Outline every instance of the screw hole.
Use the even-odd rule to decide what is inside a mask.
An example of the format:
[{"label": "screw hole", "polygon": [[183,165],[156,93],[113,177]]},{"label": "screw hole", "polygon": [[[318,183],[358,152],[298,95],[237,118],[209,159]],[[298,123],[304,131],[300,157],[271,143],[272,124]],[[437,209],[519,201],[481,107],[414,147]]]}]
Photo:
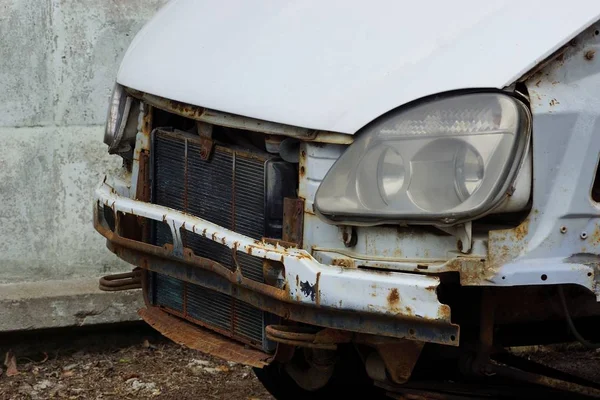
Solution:
[{"label": "screw hole", "polygon": [[502,280],[505,280],[507,278],[504,276],[502,276]]},{"label": "screw hole", "polygon": [[541,279],[542,281],[546,281],[548,277],[546,276],[548,275],[545,274],[541,275]]},{"label": "screw hole", "polygon": [[588,277],[591,277],[592,275],[591,271],[590,273],[589,271],[587,274]]},{"label": "screw hole", "polygon": [[456,339],[457,338],[453,335],[451,335],[450,338],[451,341],[455,341]]},{"label": "screw hole", "polygon": [[599,35],[600,33],[600,31],[599,30],[595,30],[594,34],[595,32],[595,35]]},{"label": "screw hole", "polygon": [[564,234],[565,233],[567,232],[567,227],[565,226],[561,226],[560,231],[560,232]]},{"label": "screw hole", "polygon": [[409,328],[409,334],[411,335],[415,335],[415,330],[411,328],[410,330]]}]

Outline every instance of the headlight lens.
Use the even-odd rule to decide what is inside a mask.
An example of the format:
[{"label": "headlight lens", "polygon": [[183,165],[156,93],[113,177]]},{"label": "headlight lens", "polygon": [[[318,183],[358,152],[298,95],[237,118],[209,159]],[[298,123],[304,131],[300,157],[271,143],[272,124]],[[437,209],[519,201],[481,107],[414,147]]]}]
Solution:
[{"label": "headlight lens", "polygon": [[344,153],[327,174],[316,194],[315,207],[320,215],[332,222],[359,224],[377,224],[395,222],[449,225],[481,216],[496,207],[505,197],[516,176],[529,141],[530,115],[525,105],[513,97],[499,93],[478,93],[438,99],[395,113],[384,116],[368,126],[355,143]]},{"label": "headlight lens", "polygon": [[116,83],[113,90],[108,110],[104,138],[104,143],[109,146],[109,153],[114,153],[119,147],[124,133],[126,122],[130,112],[132,103],[132,98],[125,92],[124,87]]}]

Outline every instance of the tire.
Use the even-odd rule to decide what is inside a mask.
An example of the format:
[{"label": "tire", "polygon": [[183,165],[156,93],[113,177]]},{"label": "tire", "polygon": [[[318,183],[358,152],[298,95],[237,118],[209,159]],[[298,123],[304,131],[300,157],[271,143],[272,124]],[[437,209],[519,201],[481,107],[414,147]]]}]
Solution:
[{"label": "tire", "polygon": [[326,399],[330,400],[343,396],[354,399],[359,393],[361,397],[371,400],[389,399],[382,390],[374,386],[372,380],[368,377],[360,360],[352,348],[348,351],[343,352],[330,380],[324,387],[315,391],[308,391],[300,387],[287,373],[283,365],[276,361],[263,368],[254,368],[254,372],[258,379],[269,393],[277,400],[303,400],[308,399],[315,400]]}]

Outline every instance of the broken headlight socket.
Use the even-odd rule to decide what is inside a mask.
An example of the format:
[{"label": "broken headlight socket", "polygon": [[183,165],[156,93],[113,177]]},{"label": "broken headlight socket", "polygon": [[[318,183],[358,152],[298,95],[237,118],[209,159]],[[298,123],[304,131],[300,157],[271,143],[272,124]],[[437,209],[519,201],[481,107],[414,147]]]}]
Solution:
[{"label": "broken headlight socket", "polygon": [[130,140],[135,138],[137,131],[140,108],[139,102],[129,95],[127,93],[125,89],[122,85],[115,83],[108,108],[104,136],[104,143],[108,145],[108,150],[109,154],[124,153],[131,150]]}]

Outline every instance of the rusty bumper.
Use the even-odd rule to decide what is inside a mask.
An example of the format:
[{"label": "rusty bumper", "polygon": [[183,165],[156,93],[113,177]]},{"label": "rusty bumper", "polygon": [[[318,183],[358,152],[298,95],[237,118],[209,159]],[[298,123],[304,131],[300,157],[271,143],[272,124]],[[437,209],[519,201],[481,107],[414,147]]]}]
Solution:
[{"label": "rusty bumper", "polygon": [[[145,269],[161,273],[230,295],[257,307],[288,319],[331,328],[453,345],[459,344],[459,327],[451,323],[449,306],[439,302],[436,291],[440,283],[439,278],[408,273],[382,272],[321,264],[303,249],[284,247],[276,243],[255,240],[207,221],[169,208],[134,200],[118,194],[107,182],[102,182],[97,189],[94,224],[99,233],[108,238],[108,247],[126,261]],[[265,284],[243,277],[240,267],[233,271],[213,261],[195,255],[191,249],[184,248],[181,241],[181,230],[207,238],[229,248],[234,252],[242,251],[249,255],[282,265],[283,283],[278,287]],[[119,215],[128,214],[165,223],[170,227],[174,244],[160,247],[123,237],[102,225],[97,206],[109,207],[116,217],[118,226]]]}]

